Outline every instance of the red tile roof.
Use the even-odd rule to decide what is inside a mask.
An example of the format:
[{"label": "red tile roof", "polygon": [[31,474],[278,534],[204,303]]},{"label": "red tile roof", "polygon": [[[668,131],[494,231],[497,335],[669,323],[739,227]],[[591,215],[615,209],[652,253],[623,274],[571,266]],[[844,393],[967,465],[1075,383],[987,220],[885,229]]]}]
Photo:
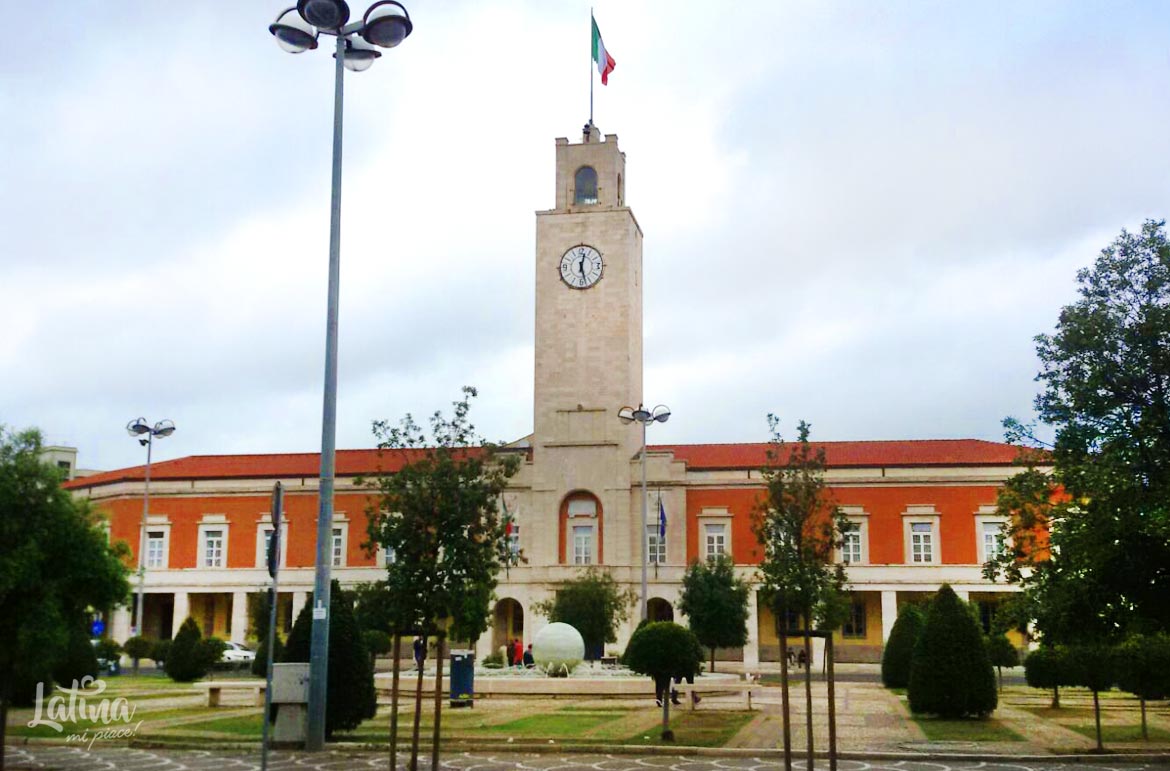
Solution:
[{"label": "red tile roof", "polygon": [[[829,467],[889,467],[1009,465],[1017,459],[1019,448],[1007,444],[969,439],[945,440],[844,441],[812,443],[817,447],[824,447]],[[173,480],[316,477],[320,471],[318,453],[192,456],[153,463],[151,469],[152,480]],[[758,468],[766,464],[767,443],[746,444],[654,445],[649,450],[656,452],[671,452],[693,469]],[[368,450],[338,450],[336,456],[336,475],[354,476],[398,469],[411,458],[420,456],[421,451],[384,451]],[[64,485],[71,489],[81,489],[127,481],[142,481],[145,467],[137,466],[78,478]]]},{"label": "red tile roof", "polygon": [[[837,468],[860,467],[968,466],[1012,464],[1021,450],[1014,445],[971,439],[947,439],[940,440],[849,441],[811,443],[815,448],[824,448],[827,466]],[[672,451],[676,459],[686,461],[690,469],[760,468],[767,463],[768,442],[748,444],[651,445],[650,451]]]}]

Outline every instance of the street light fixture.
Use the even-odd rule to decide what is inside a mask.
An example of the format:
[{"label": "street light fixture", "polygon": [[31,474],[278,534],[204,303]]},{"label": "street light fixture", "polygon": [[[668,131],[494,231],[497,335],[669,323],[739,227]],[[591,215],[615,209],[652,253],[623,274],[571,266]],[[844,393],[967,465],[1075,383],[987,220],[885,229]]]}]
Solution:
[{"label": "street light fixture", "polygon": [[647,567],[648,563],[647,514],[646,427],[653,423],[664,423],[670,418],[671,412],[667,406],[659,404],[651,410],[640,404],[637,408],[623,406],[618,412],[618,418],[626,425],[637,421],[641,426],[641,518],[642,524],[641,531],[642,549],[640,615],[641,620],[647,619]]},{"label": "street light fixture", "polygon": [[144,485],[143,508],[138,555],[138,590],[137,594],[135,623],[132,629],[132,635],[139,635],[143,632],[144,612],[144,582],[146,566],[147,530],[148,526],[150,483],[153,441],[155,437],[164,438],[174,433],[175,427],[173,421],[166,419],[159,421],[152,426],[142,416],[131,421],[125,426],[130,436],[137,438],[140,444],[147,447],[147,459],[144,475]]},{"label": "street light fixture", "polygon": [[350,9],[345,0],[298,0],[296,6],[282,11],[269,29],[282,49],[291,53],[299,53],[316,48],[320,33],[336,37],[330,233],[325,360],[319,499],[311,639],[309,692],[306,749],[319,752],[324,746],[327,685],[332,529],[335,464],[340,237],[340,212],[344,70],[361,71],[368,69],[381,54],[374,47],[389,48],[397,46],[412,32],[413,25],[404,6],[394,0],[380,0],[369,7],[359,22],[349,23]]}]

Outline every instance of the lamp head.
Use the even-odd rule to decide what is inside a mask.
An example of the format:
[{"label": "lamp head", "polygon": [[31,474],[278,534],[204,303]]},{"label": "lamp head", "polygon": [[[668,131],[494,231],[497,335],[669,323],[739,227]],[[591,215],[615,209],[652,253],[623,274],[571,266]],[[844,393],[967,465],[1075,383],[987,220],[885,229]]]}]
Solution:
[{"label": "lamp head", "polygon": [[174,433],[175,429],[175,423],[169,419],[165,419],[156,423],[151,432],[154,435],[162,437],[167,437]]},{"label": "lamp head", "polygon": [[649,423],[652,419],[652,413],[641,405],[632,412],[632,418],[637,421],[643,423]]},{"label": "lamp head", "polygon": [[130,436],[139,436],[150,431],[150,427],[143,416],[132,420],[127,424],[126,428]]},{"label": "lamp head", "polygon": [[350,12],[347,3],[343,0],[298,0],[296,10],[303,20],[314,27],[330,30],[339,29],[345,25],[349,19]]},{"label": "lamp head", "polygon": [[279,46],[288,53],[299,53],[316,48],[318,33],[314,27],[303,20],[296,12],[296,8],[288,8],[279,15],[274,23],[269,26],[269,30],[276,39]]},{"label": "lamp head", "polygon": [[412,33],[413,25],[408,13],[403,5],[395,0],[381,0],[370,6],[363,18],[362,36],[368,43],[385,48],[392,48],[398,45]]},{"label": "lamp head", "polygon": [[652,416],[652,420],[657,422],[664,423],[671,417],[671,410],[665,405],[660,404],[653,409]]},{"label": "lamp head", "polygon": [[346,39],[345,51],[343,64],[345,68],[355,72],[360,72],[368,69],[381,54],[371,45],[363,40],[351,37]]},{"label": "lamp head", "polygon": [[618,410],[618,417],[621,422],[628,425],[634,421],[633,413],[634,409],[628,406],[624,406]]}]

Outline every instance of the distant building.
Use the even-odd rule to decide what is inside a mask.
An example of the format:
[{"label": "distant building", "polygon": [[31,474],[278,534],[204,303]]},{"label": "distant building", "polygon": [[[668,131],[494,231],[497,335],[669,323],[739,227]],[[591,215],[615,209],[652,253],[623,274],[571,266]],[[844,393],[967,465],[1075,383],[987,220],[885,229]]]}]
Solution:
[{"label": "distant building", "polygon": [[[651,517],[644,533],[640,516],[640,428],[619,423],[617,409],[642,402],[642,232],[625,199],[625,158],[615,137],[588,126],[580,144],[556,139],[555,208],[536,213],[536,307],[534,432],[512,448],[526,457],[504,498],[517,523],[512,536],[528,561],[500,576],[492,630],[477,643],[481,655],[516,636],[528,641],[545,622],[531,608],[585,565],[601,565],[636,592],[640,589],[642,538],[650,553],[649,616],[674,619],[685,565],[718,553],[730,554],[744,576],[753,577],[761,552],[751,530],[767,444],[651,445],[647,457]],[[835,637],[839,660],[877,660],[901,603],[919,601],[947,582],[978,607],[985,622],[1011,587],[984,581],[980,564],[1001,545],[995,509],[997,489],[1015,472],[1016,449],[1003,443],[957,440],[826,442],[827,478],[836,500],[854,525],[838,558],[847,565],[853,600],[851,616]],[[277,479],[285,488],[285,549],[279,612],[285,629],[312,592],[319,459],[316,453],[271,455],[194,456],[156,463],[152,466],[151,511],[146,540],[145,634],[168,638],[189,614],[208,632],[240,641],[248,637],[248,596],[266,588],[265,545],[272,528],[268,497]],[[378,580],[384,555],[365,553],[367,496],[354,477],[399,467],[403,455],[367,450],[339,451],[332,550],[335,577],[345,585]],[[111,537],[138,546],[142,507],[142,467],[100,473],[69,484],[76,494],[89,497],[111,515]],[[720,653],[749,667],[778,657],[778,642],[770,609],[752,593],[748,646]],[[131,608],[116,611],[113,630],[119,640],[130,634]],[[660,501],[667,520],[665,539],[657,534]],[[620,648],[638,620],[636,608],[618,644]]]}]

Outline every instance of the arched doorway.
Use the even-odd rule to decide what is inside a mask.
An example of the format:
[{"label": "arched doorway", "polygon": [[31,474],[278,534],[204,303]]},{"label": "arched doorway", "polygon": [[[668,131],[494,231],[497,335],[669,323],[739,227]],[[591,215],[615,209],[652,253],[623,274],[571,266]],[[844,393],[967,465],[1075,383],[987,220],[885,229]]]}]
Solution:
[{"label": "arched doorway", "polygon": [[668,621],[674,621],[674,615],[673,606],[663,598],[653,597],[648,600],[647,605],[647,617],[651,622]]},{"label": "arched doorway", "polygon": [[510,598],[503,598],[496,604],[493,615],[492,651],[493,653],[510,641],[516,638],[524,639],[524,610],[517,600]]}]

